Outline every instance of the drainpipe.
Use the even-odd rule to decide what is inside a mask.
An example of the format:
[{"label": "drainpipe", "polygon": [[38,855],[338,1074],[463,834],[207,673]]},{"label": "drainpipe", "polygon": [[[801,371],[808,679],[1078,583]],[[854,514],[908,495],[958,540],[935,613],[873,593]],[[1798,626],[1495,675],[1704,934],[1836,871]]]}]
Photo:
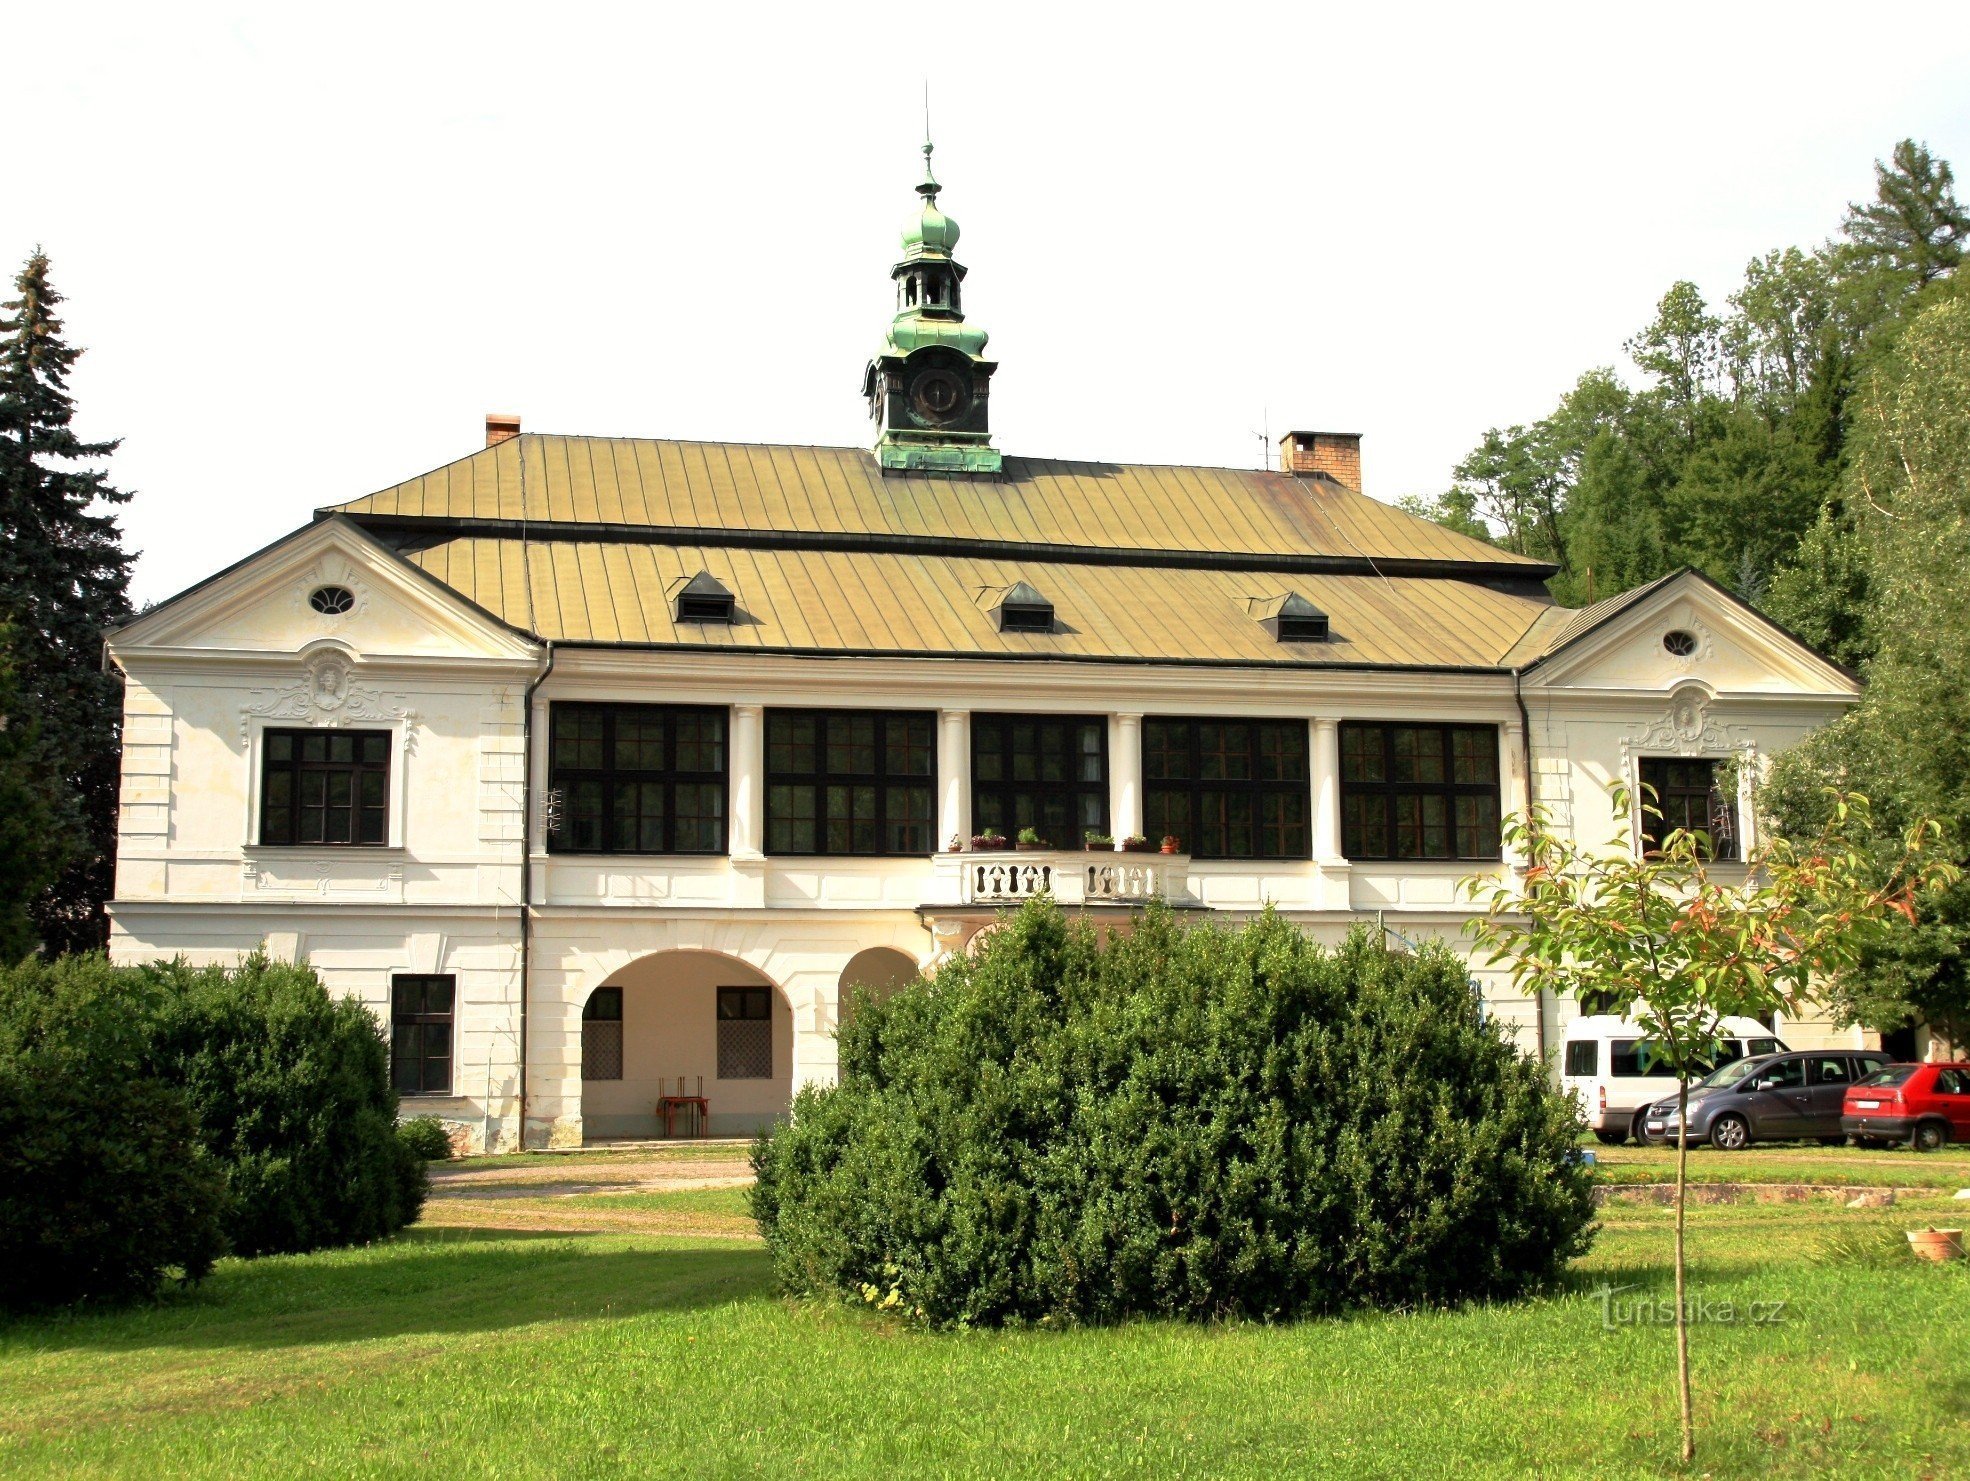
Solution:
[{"label": "drainpipe", "polygon": [[[1522,693],[1522,670],[1515,667],[1512,672],[1515,703],[1521,719],[1521,763],[1526,783],[1526,796],[1528,807],[1528,826],[1531,821],[1531,810],[1534,805],[1534,776],[1532,766],[1531,730],[1529,712]],[[1542,1066],[1546,1063],[1547,1045],[1543,1006],[1543,988],[1535,982],[1535,1026],[1537,1055]]]},{"label": "drainpipe", "polygon": [[523,704],[523,814],[521,848],[520,915],[520,985],[518,1055],[519,1126],[516,1150],[524,1152],[528,1102],[528,1016],[531,993],[531,930],[532,910],[531,833],[534,814],[533,799],[532,738],[535,695],[553,670],[557,652],[554,640],[547,640],[544,667],[526,689]]}]

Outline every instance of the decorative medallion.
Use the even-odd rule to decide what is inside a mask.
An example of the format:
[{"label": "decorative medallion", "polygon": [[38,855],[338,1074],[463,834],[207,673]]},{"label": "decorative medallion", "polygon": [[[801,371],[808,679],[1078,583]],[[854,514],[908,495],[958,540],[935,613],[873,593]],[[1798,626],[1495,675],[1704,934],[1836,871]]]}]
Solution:
[{"label": "decorative medallion", "polygon": [[405,723],[406,752],[414,750],[417,717],[403,695],[388,696],[354,681],[351,660],[339,653],[320,653],[306,662],[301,678],[278,689],[270,696],[256,689],[241,708],[240,737],[243,744],[251,738],[251,722],[256,718],[330,727],[352,724],[380,724]]}]

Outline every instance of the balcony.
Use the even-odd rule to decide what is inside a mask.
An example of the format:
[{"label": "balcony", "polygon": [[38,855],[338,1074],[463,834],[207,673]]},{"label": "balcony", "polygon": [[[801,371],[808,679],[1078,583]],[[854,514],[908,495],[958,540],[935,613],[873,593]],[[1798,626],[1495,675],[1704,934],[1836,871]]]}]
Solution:
[{"label": "balcony", "polygon": [[1190,903],[1189,856],[1105,851],[1034,850],[1011,852],[973,852],[939,857],[939,876],[956,875],[953,904],[1013,905],[1048,892],[1063,905],[1138,905],[1158,897],[1177,904]]}]

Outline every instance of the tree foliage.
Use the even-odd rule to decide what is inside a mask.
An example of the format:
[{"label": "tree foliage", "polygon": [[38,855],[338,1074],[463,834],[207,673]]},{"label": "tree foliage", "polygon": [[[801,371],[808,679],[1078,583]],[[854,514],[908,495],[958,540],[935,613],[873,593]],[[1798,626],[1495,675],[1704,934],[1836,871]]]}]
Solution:
[{"label": "tree foliage", "polygon": [[1804,564],[1839,586],[1853,565],[1835,537],[1819,531],[1825,516],[1838,528],[1851,394],[1909,318],[1953,283],[1967,230],[1948,164],[1906,139],[1876,168],[1875,197],[1849,207],[1839,238],[1815,249],[1777,248],[1747,263],[1742,282],[1719,310],[1693,282],[1675,282],[1625,349],[1640,378],[1632,385],[1610,366],[1590,370],[1538,421],[1488,431],[1438,498],[1404,506],[1559,567],[1552,591],[1562,603],[1584,605],[1692,565],[1753,602],[1773,601],[1810,636],[1854,658],[1853,590],[1832,605],[1823,584],[1794,572]]},{"label": "tree foliage", "polygon": [[18,275],[0,321],[0,614],[21,707],[37,724],[42,758],[64,803],[51,838],[63,851],[63,873],[31,902],[37,926],[50,951],[77,950],[104,944],[114,858],[121,690],[116,676],[103,672],[102,644],[106,629],[128,616],[127,584],[130,563],[112,509],[130,496],[111,485],[104,470],[82,466],[112,454],[115,441],[86,441],[75,432],[68,378],[81,352],[65,341],[47,256],[37,250]]},{"label": "tree foliage", "polygon": [[1150,909],[1131,935],[1106,938],[1043,901],[1022,908],[974,959],[956,959],[881,1003],[865,1003],[841,1031],[839,1085],[801,1091],[791,1121],[756,1147],[753,1207],[786,1288],[902,1307],[932,1324],[1119,1320],[1132,1316],[1287,1318],[1364,1306],[1408,1306],[1510,1297],[1553,1277],[1587,1241],[1592,1191],[1575,1154],[1578,1118],[1538,1065],[1481,1018],[1461,961],[1438,945],[1414,955],[1387,951],[1364,930],[1329,952],[1271,913],[1242,930],[1181,926],[1167,908]]},{"label": "tree foliage", "polygon": [[[1773,828],[1803,834],[1822,824],[1827,786],[1857,787],[1878,800],[1877,849],[1891,852],[1901,832],[1919,818],[1940,819],[1955,859],[1970,863],[1970,561],[1970,295],[1952,290],[1934,298],[1885,349],[1855,395],[1851,457],[1839,504],[1808,537],[1810,564],[1802,562],[1782,596],[1794,620],[1811,635],[1816,628],[1866,661],[1867,684],[1861,703],[1846,718],[1775,761],[1758,799]],[[1970,1042],[1970,888],[1960,885],[1926,902],[1918,930],[1880,943],[1838,984],[1834,1006],[1842,1015],[1881,1030],[1927,1022],[1957,1044]]]},{"label": "tree foliage", "polygon": [[149,1033],[158,991],[128,969],[113,968],[99,955],[30,962],[0,971],[0,1246],[0,1310],[153,1297],[173,1278],[194,1283],[205,1275],[223,1248],[224,1181],[202,1147],[188,1098],[151,1063]]},{"label": "tree foliage", "polygon": [[417,1219],[427,1186],[423,1157],[397,1133],[398,1098],[390,1083],[387,1049],[376,1017],[356,1000],[330,996],[310,966],[278,964],[256,955],[237,968],[192,968],[181,961],[143,969],[161,990],[151,1050],[161,1071],[188,1094],[203,1145],[225,1178],[229,1196],[225,1229],[232,1249],[243,1256],[373,1242]]},{"label": "tree foliage", "polygon": [[1796,1012],[1823,979],[1855,971],[1869,949],[1895,936],[1895,924],[1915,921],[1917,901],[1957,882],[1957,870],[1935,849],[1941,828],[1931,820],[1912,824],[1893,857],[1881,856],[1866,797],[1830,794],[1818,829],[1806,838],[1775,837],[1762,842],[1727,879],[1710,871],[1708,836],[1682,828],[1670,830],[1657,849],[1639,855],[1629,844],[1630,795],[1617,785],[1612,800],[1623,827],[1601,847],[1581,844],[1537,814],[1508,821],[1505,840],[1528,861],[1522,881],[1471,880],[1467,888],[1488,907],[1474,932],[1524,988],[1578,998],[1605,996],[1624,1004],[1676,1072],[1679,1110],[1674,1259],[1683,1458],[1694,1456],[1683,1237],[1689,1082],[1715,1061],[1720,1022],[1726,1016],[1764,1017],[1779,1009]]}]

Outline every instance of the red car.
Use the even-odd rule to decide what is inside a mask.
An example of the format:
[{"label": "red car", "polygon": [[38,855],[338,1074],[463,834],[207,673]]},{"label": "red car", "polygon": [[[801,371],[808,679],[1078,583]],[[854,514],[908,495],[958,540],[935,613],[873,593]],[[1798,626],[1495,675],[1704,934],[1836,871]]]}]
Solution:
[{"label": "red car", "polygon": [[1854,1144],[1864,1146],[1905,1140],[1917,1151],[1932,1151],[1953,1140],[1970,1144],[1970,1064],[1959,1063],[1893,1064],[1859,1080],[1845,1091],[1840,1127]]}]

